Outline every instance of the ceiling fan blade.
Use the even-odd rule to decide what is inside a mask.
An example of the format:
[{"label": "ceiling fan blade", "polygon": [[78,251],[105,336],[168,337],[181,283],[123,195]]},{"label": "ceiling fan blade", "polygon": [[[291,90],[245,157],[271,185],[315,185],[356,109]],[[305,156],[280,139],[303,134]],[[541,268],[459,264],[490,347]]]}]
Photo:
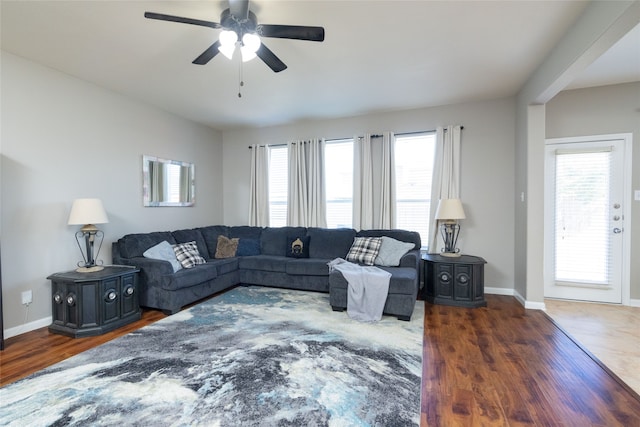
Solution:
[{"label": "ceiling fan blade", "polygon": [[267,37],[292,39],[314,41],[322,42],[324,39],[325,32],[323,27],[303,26],[281,25],[274,25],[262,24],[257,26],[257,33],[262,36]]},{"label": "ceiling fan blade", "polygon": [[221,28],[221,24],[214,22],[201,20],[170,15],[163,14],[151,12],[145,12],[144,14],[145,18],[159,20],[175,22],[195,25],[208,27],[213,28]]},{"label": "ceiling fan blade", "polygon": [[237,20],[241,21],[247,19],[249,10],[249,0],[229,0],[229,6],[230,12]]},{"label": "ceiling fan blade", "polygon": [[262,43],[260,47],[256,52],[256,54],[260,59],[276,73],[285,70],[287,67],[275,54]]},{"label": "ceiling fan blade", "polygon": [[214,57],[219,53],[220,42],[218,40],[213,44],[192,62],[193,64],[200,65],[205,65]]}]

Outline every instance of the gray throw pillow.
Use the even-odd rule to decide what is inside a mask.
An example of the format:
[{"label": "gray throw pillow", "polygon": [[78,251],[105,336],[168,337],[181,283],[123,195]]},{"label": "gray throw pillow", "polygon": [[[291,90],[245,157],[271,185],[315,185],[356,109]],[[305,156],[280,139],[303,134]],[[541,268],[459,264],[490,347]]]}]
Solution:
[{"label": "gray throw pillow", "polygon": [[416,246],[412,243],[403,242],[386,236],[381,236],[381,245],[374,263],[375,265],[386,266],[398,266],[402,257],[409,251]]},{"label": "gray throw pillow", "polygon": [[178,260],[171,244],[166,241],[163,241],[158,244],[146,250],[143,254],[145,258],[162,260],[170,262],[172,266],[174,272],[176,272],[182,268],[182,267]]}]

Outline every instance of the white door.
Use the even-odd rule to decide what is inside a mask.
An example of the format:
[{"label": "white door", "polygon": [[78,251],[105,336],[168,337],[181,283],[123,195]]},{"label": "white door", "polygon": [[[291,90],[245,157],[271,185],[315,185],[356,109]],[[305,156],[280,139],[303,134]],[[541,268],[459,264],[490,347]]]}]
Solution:
[{"label": "white door", "polygon": [[613,303],[622,303],[623,278],[628,277],[625,271],[625,218],[629,216],[629,200],[625,199],[628,175],[626,158],[630,159],[630,135],[614,135],[602,137],[566,138],[546,140],[545,173],[545,297]]}]

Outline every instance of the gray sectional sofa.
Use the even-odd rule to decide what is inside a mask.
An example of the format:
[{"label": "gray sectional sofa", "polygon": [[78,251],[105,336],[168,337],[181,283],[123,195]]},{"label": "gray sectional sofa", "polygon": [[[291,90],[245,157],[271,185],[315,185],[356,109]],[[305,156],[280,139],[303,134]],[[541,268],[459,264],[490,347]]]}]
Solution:
[{"label": "gray sectional sofa", "polygon": [[[381,267],[392,274],[384,313],[408,321],[412,314],[419,289],[420,237],[417,232],[398,230],[365,230],[294,227],[264,227],[216,225],[191,229],[125,235],[112,245],[113,264],[137,266],[140,270],[139,291],[140,305],[159,309],[171,315],[191,303],[237,285],[255,285],[313,291],[330,292],[330,302],[334,310],[344,310],[347,306],[347,282],[339,271],[329,271],[328,262],[337,258],[345,258],[355,238],[388,236],[399,241],[412,243],[414,247],[401,258],[398,266]],[[148,249],[164,241],[172,245],[195,241],[199,253],[207,262],[175,271],[169,261],[148,258],[143,255]],[[238,239],[238,255],[227,258],[216,258],[219,236]],[[302,236],[307,239],[308,258],[294,258],[287,256],[288,244],[292,236]]]}]

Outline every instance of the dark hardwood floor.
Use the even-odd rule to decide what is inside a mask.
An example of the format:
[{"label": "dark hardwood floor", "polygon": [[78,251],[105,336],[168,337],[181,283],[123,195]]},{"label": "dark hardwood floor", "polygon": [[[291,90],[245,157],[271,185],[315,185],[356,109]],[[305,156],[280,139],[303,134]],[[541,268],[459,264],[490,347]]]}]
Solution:
[{"label": "dark hardwood floor", "polygon": [[[426,304],[425,321],[421,426],[640,426],[640,397],[579,346],[541,311],[524,309],[513,297],[488,295],[486,308],[470,309]],[[7,339],[4,351],[0,352],[0,385],[4,386],[45,367],[165,317],[160,311],[145,310],[140,321],[100,336],[75,339],[50,333],[44,328]]]}]

